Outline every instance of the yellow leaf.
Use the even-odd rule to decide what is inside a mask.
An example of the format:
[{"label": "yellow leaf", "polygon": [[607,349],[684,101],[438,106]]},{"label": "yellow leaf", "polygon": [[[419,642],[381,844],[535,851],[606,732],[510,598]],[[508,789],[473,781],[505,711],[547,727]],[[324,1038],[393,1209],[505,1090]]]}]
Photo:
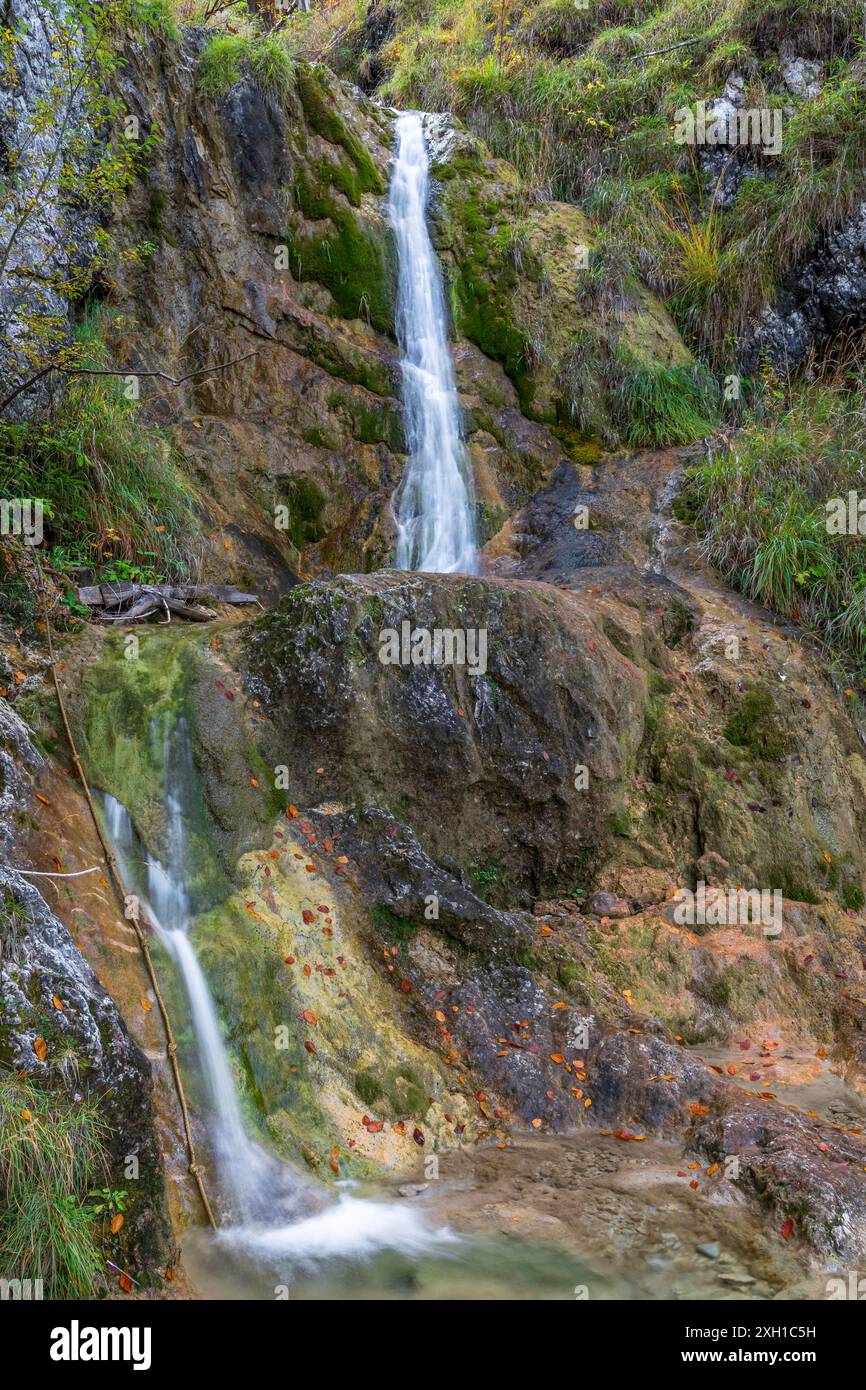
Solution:
[{"label": "yellow leaf", "polygon": [[40,1061],[44,1060],[47,1054],[47,1045],[44,1039],[40,1037],[34,1038],[33,1046],[33,1050],[35,1054]]},{"label": "yellow leaf", "polygon": [[64,1006],[58,996],[56,994],[52,996],[52,1003],[55,1008],[62,1011]]},{"label": "yellow leaf", "polygon": [[118,1212],[112,1219],[110,1226],[110,1230],[111,1234],[117,1234],[124,1224],[124,1215]]}]

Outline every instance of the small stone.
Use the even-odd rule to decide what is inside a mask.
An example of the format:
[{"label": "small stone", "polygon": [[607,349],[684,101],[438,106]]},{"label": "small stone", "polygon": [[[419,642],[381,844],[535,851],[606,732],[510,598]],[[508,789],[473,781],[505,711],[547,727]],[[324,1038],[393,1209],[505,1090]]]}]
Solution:
[{"label": "small stone", "polygon": [[721,1251],[720,1246],[717,1242],[710,1242],[696,1245],[696,1252],[710,1260],[717,1260],[720,1256]]},{"label": "small stone", "polygon": [[398,1188],[398,1195],[405,1198],[416,1197],[428,1189],[428,1183],[421,1184],[404,1184]]}]

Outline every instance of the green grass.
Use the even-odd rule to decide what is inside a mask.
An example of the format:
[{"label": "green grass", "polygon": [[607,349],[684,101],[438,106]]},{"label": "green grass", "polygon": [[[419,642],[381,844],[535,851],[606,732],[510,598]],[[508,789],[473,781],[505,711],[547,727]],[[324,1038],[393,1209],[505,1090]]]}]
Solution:
[{"label": "green grass", "polygon": [[[161,432],[142,424],[137,403],[126,400],[121,378],[79,377],[72,379],[59,405],[47,418],[21,423],[0,422],[0,496],[44,498],[46,547],[57,568],[89,567],[109,572],[124,569],[113,577],[156,579],[184,575],[198,527],[194,512],[192,493],[179,472],[172,449]],[[79,331],[88,348],[87,363],[94,367],[108,366],[108,354],[99,335],[100,320],[91,320]]]},{"label": "green grass", "polygon": [[102,1266],[98,1227],[93,1209],[86,1206],[87,1193],[104,1177],[107,1128],[92,1100],[69,1103],[19,1076],[0,1076],[0,1268],[5,1278],[42,1279],[45,1298],[91,1298],[94,1294],[94,1281]]},{"label": "green grass", "polygon": [[845,660],[866,674],[866,547],[861,536],[834,535],[827,532],[827,501],[854,491],[866,497],[866,409],[864,405],[864,371],[862,367],[836,380],[801,381],[784,389],[768,390],[745,409],[742,429],[732,446],[699,463],[687,474],[681,499],[682,514],[695,522],[706,555],[728,581],[759,602],[804,625],[841,652]]},{"label": "green grass", "polygon": [[295,49],[285,36],[279,33],[252,33],[246,34],[217,34],[209,42],[201,56],[198,73],[198,81],[203,92],[212,99],[218,99],[248,74],[264,92],[277,98],[286,96],[292,87],[295,75]]}]

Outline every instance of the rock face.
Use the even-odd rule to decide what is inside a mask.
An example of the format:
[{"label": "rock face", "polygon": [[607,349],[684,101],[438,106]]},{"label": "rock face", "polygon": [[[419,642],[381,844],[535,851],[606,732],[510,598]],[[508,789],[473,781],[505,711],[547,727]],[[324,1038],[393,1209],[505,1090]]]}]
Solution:
[{"label": "rock face", "polygon": [[[0,22],[18,35],[10,66],[0,70],[2,105],[0,116],[0,158],[5,169],[16,168],[18,150],[27,151],[18,188],[9,196],[7,184],[0,202],[0,249],[3,261],[0,292],[0,397],[33,372],[29,357],[27,313],[56,316],[62,324],[69,316],[69,306],[49,281],[51,274],[66,280],[75,257],[93,255],[96,222],[86,208],[72,206],[61,194],[60,170],[53,158],[62,124],[86,141],[81,98],[70,102],[68,111],[58,104],[55,120],[33,127],[31,118],[42,102],[51,110],[57,69],[53,57],[55,29],[70,13],[63,2],[53,7],[54,19],[37,0],[7,0],[0,14]],[[46,399],[39,390],[15,401],[14,412],[28,414]],[[36,195],[37,207],[31,215],[25,215],[27,204]]]},{"label": "rock face", "polygon": [[811,349],[825,345],[842,327],[852,332],[866,323],[866,202],[861,202],[844,222],[825,237],[806,260],[783,277],[775,302],[765,310],[751,339],[743,346],[742,361],[746,370],[755,370],[763,356],[768,358],[779,371],[791,370],[802,363]]},{"label": "rock face", "polygon": [[[128,249],[146,237],[155,248],[146,265],[124,269],[115,292],[131,329],[121,343],[132,368],[161,368],[176,376],[253,352],[258,355],[153,402],[154,415],[168,423],[231,547],[219,537],[206,561],[215,573],[244,579],[244,566],[262,580],[280,560],[301,575],[370,571],[388,562],[395,534],[390,500],[405,465],[393,316],[395,274],[393,241],[386,214],[394,114],[320,68],[299,62],[289,91],[267,95],[248,75],[212,99],[199,83],[206,34],[194,31],[167,53],[155,38],[130,50],[121,84],[127,108],[160,139],[115,231]],[[483,535],[489,537],[581,439],[572,421],[557,423],[569,388],[558,379],[574,339],[591,363],[608,356],[611,344],[594,332],[584,341],[594,313],[578,300],[574,242],[591,242],[586,219],[560,203],[526,213],[513,246],[508,235],[524,197],[516,173],[447,120],[433,134],[437,191],[433,231],[449,277],[456,338],[454,350]],[[691,360],[668,316],[648,293],[628,294],[616,331],[643,367],[686,366]],[[278,505],[288,514],[274,524]]]},{"label": "rock face", "polygon": [[[280,759],[296,769],[303,795],[385,806],[414,826],[431,855],[466,877],[506,889],[512,903],[597,882],[607,888],[628,864],[648,865],[693,888],[703,855],[717,854],[744,886],[776,887],[788,897],[815,900],[828,885],[845,901],[862,901],[863,853],[855,828],[864,810],[866,771],[856,738],[818,668],[798,645],[749,625],[744,612],[723,614],[666,580],[625,569],[579,569],[571,593],[540,583],[382,574],[298,588],[251,632],[247,658],[251,687],[273,714],[280,736]],[[463,633],[471,662],[474,642],[486,643],[484,669],[412,661],[411,634]],[[734,638],[737,661],[725,658]]]},{"label": "rock face", "polygon": [[[52,912],[32,881],[4,862],[0,872],[0,1062],[64,1092],[73,1099],[84,1089],[99,1096],[101,1112],[111,1128],[108,1141],[112,1185],[130,1192],[130,1209],[124,1238],[130,1255],[148,1265],[166,1256],[168,1233],[164,1215],[162,1158],[154,1129],[150,1066],[132,1040],[113,1000],[107,995],[67,929]],[[21,828],[14,816],[26,819],[24,810],[43,759],[30,741],[25,727],[4,701],[0,700],[0,850],[5,855]],[[132,1155],[138,1160],[138,1180],[129,1179],[127,1166]],[[33,1049],[37,1036],[44,1040],[48,1049],[41,1059]],[[62,1010],[51,1004],[55,996],[62,1001]]]},{"label": "rock face", "polygon": [[[544,891],[546,885],[581,876],[604,850],[618,790],[633,774],[642,721],[642,677],[591,624],[582,610],[552,588],[482,580],[379,574],[362,580],[347,578],[298,589],[280,612],[263,620],[250,642],[251,674],[278,722],[285,759],[300,769],[326,765],[318,793],[342,801],[352,796],[397,809],[418,829],[433,856],[492,882],[507,882],[512,893]],[[455,633],[477,665],[412,664],[408,630]],[[403,659],[386,665],[391,634],[404,643]],[[588,769],[588,790],[574,790],[578,767]],[[315,783],[302,775],[311,795]]]}]

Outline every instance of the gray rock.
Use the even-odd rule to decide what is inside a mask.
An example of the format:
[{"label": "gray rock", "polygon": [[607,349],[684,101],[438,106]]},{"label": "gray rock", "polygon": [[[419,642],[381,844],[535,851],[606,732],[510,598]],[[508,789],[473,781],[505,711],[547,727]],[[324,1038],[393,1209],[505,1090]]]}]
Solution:
[{"label": "gray rock", "polygon": [[609,892],[595,892],[590,898],[587,905],[587,911],[591,914],[597,916],[605,916],[615,918],[623,918],[631,915],[631,908],[626,901]]},{"label": "gray rock", "polygon": [[707,1242],[696,1246],[696,1252],[706,1258],[713,1261],[719,1259],[721,1252],[719,1242]]}]

